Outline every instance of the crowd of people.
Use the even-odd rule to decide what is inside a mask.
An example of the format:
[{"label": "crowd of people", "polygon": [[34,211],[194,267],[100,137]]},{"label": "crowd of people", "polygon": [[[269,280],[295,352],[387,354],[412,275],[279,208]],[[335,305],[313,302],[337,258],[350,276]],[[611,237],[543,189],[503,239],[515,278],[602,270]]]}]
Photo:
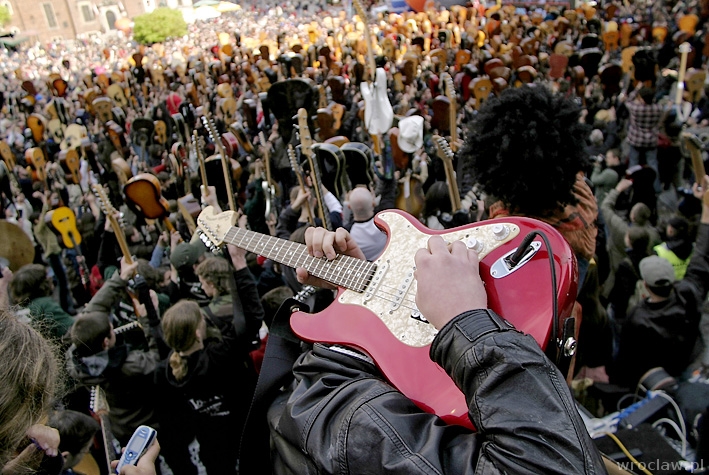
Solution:
[{"label": "crowd of people", "polygon": [[[608,396],[637,395],[646,374],[660,368],[675,382],[708,380],[709,358],[709,178],[702,169],[709,122],[705,4],[678,1],[530,7],[470,5],[399,14],[326,4],[261,2],[189,27],[188,35],[145,47],[120,34],[2,51],[0,174],[3,227],[0,334],[0,465],[3,473],[88,473],[87,452],[105,475],[139,425],[157,428],[159,441],[125,474],[343,473],[605,473],[604,463],[577,410],[570,382],[583,380],[604,388],[592,416],[609,415]],[[424,343],[425,359],[443,368],[466,401],[464,428],[397,386],[376,350],[341,337],[305,342],[294,336],[287,322],[293,308],[356,319],[336,286],[359,290],[374,316],[383,274],[398,272],[398,255],[408,252],[411,275],[387,296],[386,312],[407,306]],[[539,237],[527,236],[556,256],[559,275],[523,272],[512,295],[497,295],[485,238],[449,237],[458,226],[483,229],[485,222],[516,223],[531,217]],[[512,273],[528,261],[547,263],[521,234],[518,253],[502,260]],[[405,229],[386,219],[390,236],[374,222],[378,212],[394,209],[409,212]],[[546,311],[547,287],[556,296],[550,324],[539,331],[528,323]],[[398,234],[419,228],[425,238],[388,251]],[[387,342],[379,333],[397,333],[376,320],[368,329],[348,329]],[[558,235],[569,253],[566,281],[561,249],[550,249],[548,238]],[[357,269],[342,280],[322,261],[334,261]],[[394,334],[393,353],[411,354],[404,338]],[[509,242],[504,226],[494,231],[499,247]],[[228,233],[212,221],[234,226]]]}]

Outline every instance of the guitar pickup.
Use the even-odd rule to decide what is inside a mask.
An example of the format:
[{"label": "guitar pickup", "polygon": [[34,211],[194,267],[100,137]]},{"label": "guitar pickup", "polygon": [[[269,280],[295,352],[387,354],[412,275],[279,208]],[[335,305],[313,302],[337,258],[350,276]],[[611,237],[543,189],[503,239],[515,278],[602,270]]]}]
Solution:
[{"label": "guitar pickup", "polygon": [[363,303],[367,302],[373,298],[381,284],[383,278],[389,268],[388,262],[382,262],[377,268],[377,270],[368,286],[366,291],[364,295]]},{"label": "guitar pickup", "polygon": [[389,309],[389,313],[392,313],[400,307],[410,287],[414,280],[414,269],[412,268],[406,275],[406,277],[402,283],[398,287],[392,300],[391,305]]}]

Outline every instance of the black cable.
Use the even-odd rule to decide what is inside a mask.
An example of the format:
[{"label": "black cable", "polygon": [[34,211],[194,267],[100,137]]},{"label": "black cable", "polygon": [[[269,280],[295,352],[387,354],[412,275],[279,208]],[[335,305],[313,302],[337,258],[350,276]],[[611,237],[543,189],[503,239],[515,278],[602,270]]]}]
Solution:
[{"label": "black cable", "polygon": [[556,350],[557,348],[556,339],[558,336],[558,317],[557,282],[554,261],[554,256],[551,245],[548,238],[542,231],[534,230],[525,236],[515,252],[507,260],[508,265],[512,268],[516,267],[526,254],[534,238],[538,236],[544,241],[548,254],[550,266],[552,289],[552,304],[553,308],[552,331],[552,335],[546,351],[547,356],[553,361],[559,362],[559,354]]}]

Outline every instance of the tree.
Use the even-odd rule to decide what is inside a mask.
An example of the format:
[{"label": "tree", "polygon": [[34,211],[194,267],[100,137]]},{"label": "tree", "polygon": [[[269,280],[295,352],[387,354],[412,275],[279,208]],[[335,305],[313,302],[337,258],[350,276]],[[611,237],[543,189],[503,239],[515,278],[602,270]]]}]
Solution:
[{"label": "tree", "polygon": [[150,13],[144,14],[134,18],[134,22],[133,35],[135,40],[142,44],[150,44],[163,42],[169,38],[187,35],[187,25],[180,11],[162,7],[157,9]]},{"label": "tree", "polygon": [[8,7],[4,5],[0,5],[0,26],[4,26],[11,22],[11,15]]}]

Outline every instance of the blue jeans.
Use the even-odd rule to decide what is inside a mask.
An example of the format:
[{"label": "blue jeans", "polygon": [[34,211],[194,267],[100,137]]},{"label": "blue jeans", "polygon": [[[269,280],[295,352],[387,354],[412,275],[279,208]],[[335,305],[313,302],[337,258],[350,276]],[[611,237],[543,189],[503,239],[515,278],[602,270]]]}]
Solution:
[{"label": "blue jeans", "polygon": [[657,153],[657,147],[637,147],[629,144],[629,168],[640,164],[643,162],[653,169],[656,174],[654,185],[655,192],[658,193],[662,192],[659,176],[659,171]]}]

